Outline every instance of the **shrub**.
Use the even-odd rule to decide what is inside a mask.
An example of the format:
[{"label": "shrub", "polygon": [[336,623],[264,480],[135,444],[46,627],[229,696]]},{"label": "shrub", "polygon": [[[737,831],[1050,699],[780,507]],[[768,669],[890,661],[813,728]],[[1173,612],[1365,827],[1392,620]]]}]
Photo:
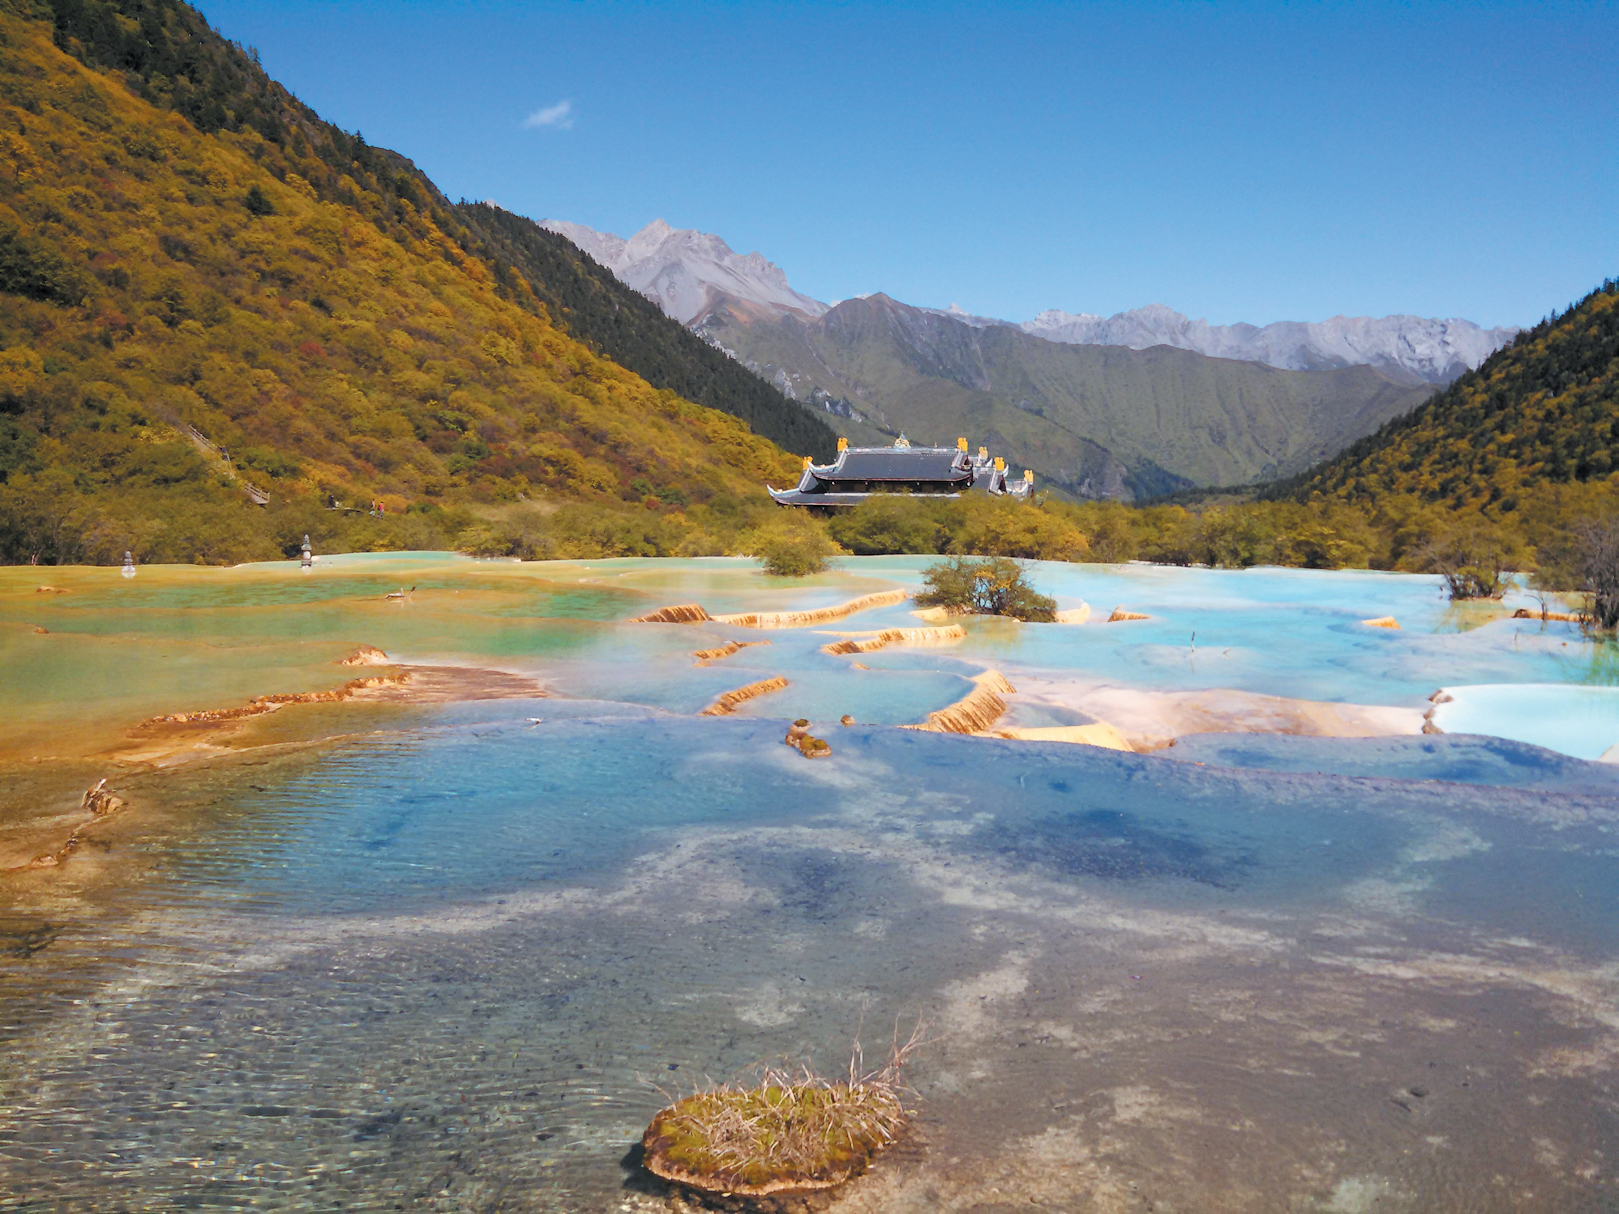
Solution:
[{"label": "shrub", "polygon": [[1589,595],[1590,601],[1587,614],[1590,626],[1603,631],[1613,631],[1619,627],[1619,515],[1600,521],[1586,522],[1576,529],[1575,549],[1580,588]]},{"label": "shrub", "polygon": [[[689,1095],[657,1113],[642,1137],[645,1166],[656,1175],[701,1193],[748,1199],[834,1188],[865,1171],[874,1156],[894,1141],[905,1128],[911,1115],[903,1103],[902,1071],[909,1055],[923,1044],[921,1024],[903,1046],[896,1040],[887,1065],[863,1075],[858,1043],[845,1080],[827,1080],[805,1067],[793,1074],[764,1066],[757,1086],[720,1085]],[[725,1208],[777,1208],[748,1204]]]},{"label": "shrub", "polygon": [[832,558],[844,552],[827,532],[826,527],[817,520],[802,514],[795,513],[768,523],[752,532],[746,539],[743,551],[760,559],[765,572],[773,576],[788,577],[801,577],[823,572],[830,566]]},{"label": "shrub", "polygon": [[1428,544],[1420,555],[1421,565],[1444,578],[1451,600],[1500,598],[1510,583],[1508,573],[1517,555],[1516,546],[1497,528],[1474,525],[1461,527]]},{"label": "shrub", "polygon": [[13,226],[0,227],[0,291],[66,306],[78,305],[88,292],[86,277],[47,244]]},{"label": "shrub", "polygon": [[920,606],[938,606],[955,613],[1005,616],[1031,622],[1050,622],[1055,618],[1056,600],[1037,593],[1025,579],[1025,571],[1017,561],[1002,557],[975,559],[959,557],[930,567],[923,571],[924,580],[930,588],[915,598]]}]

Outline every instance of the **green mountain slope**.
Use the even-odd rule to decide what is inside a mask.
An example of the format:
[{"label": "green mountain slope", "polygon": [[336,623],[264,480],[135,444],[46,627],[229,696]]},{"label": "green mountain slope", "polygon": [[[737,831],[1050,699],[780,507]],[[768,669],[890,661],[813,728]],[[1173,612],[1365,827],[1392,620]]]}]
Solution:
[{"label": "green mountain slope", "polygon": [[[422,237],[424,221],[488,264],[498,293],[533,312],[545,307],[554,323],[602,355],[643,376],[652,386],[742,418],[757,433],[794,452],[824,457],[835,446],[835,435],[819,418],[786,400],[777,390],[717,352],[565,241],[519,217],[479,203],[453,206],[411,162],[322,120],[266,74],[250,55],[212,30],[198,11],[177,0],[55,0],[37,10],[50,18],[56,45],[92,67],[114,70],[146,101],[181,115],[202,133],[252,131],[284,153],[290,166],[323,202],[358,208],[383,232],[403,238]],[[18,94],[25,105],[31,97],[24,85]]]},{"label": "green mountain slope", "polygon": [[[0,10],[0,560],[116,559],[128,547],[142,559],[233,560],[283,555],[306,533],[351,547],[440,545],[455,533],[442,520],[461,507],[534,499],[633,512],[632,538],[584,550],[663,551],[664,540],[753,501],[768,509],[760,482],[791,477],[798,462],[734,418],[655,387],[556,325],[521,273],[478,257],[476,238],[401,159],[337,137],[260,74],[213,69],[252,62],[211,33],[191,9],[167,3],[63,6],[62,13],[97,14],[123,56],[101,71],[74,29]],[[326,509],[331,501],[384,504],[383,518]],[[783,401],[782,419],[804,417],[801,407]],[[344,145],[354,159],[333,167]]]},{"label": "green mountain slope", "polygon": [[766,317],[741,307],[716,310],[704,323],[704,331],[761,372],[791,386],[797,398],[843,405],[884,429],[947,443],[960,433],[987,444],[1078,498],[1147,496],[1185,487],[1243,483],[1298,471],[1421,402],[1432,390],[1395,383],[1369,367],[1297,372],[1162,347],[1145,350],[1052,343],[1007,326],[976,327],[877,295],[843,302],[818,320]]},{"label": "green mountain slope", "polygon": [[1619,488],[1619,281],[1609,280],[1564,314],[1540,323],[1412,413],[1392,421],[1309,474],[1271,491],[1308,497],[1315,493],[1356,501],[1376,501],[1397,494],[1456,509],[1493,509],[1510,513],[1523,497],[1560,485],[1578,485],[1609,481]]}]

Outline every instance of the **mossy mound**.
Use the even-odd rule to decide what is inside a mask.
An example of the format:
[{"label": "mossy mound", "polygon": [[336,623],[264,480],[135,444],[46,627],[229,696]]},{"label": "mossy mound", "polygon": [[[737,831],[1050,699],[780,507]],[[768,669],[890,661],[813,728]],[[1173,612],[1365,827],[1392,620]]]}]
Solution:
[{"label": "mossy mound", "polygon": [[904,1127],[908,1116],[893,1085],[881,1082],[834,1083],[810,1079],[799,1083],[767,1083],[753,1088],[722,1088],[686,1097],[658,1113],[642,1137],[646,1168],[660,1177],[704,1194],[757,1198],[830,1189],[859,1176]]},{"label": "mossy mound", "polygon": [[830,745],[823,739],[807,735],[798,741],[798,747],[803,755],[807,758],[820,758],[829,757],[832,752]]}]

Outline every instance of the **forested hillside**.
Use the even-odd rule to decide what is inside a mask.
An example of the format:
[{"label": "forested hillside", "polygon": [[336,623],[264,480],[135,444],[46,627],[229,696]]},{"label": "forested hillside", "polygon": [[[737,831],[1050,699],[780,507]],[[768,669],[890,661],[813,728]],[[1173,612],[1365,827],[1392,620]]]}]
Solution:
[{"label": "forested hillside", "polygon": [[1510,514],[1524,496],[1544,487],[1602,482],[1619,473],[1619,281],[1610,279],[1565,313],[1545,320],[1414,412],[1392,421],[1287,488],[1304,498],[1315,492],[1364,503],[1399,493],[1455,509],[1487,509]]},{"label": "forested hillside", "polygon": [[452,205],[411,162],[324,121],[273,80],[248,53],[210,29],[200,13],[178,0],[52,0],[48,9],[57,45],[90,65],[118,69],[145,100],[180,113],[202,132],[255,130],[267,141],[319,162],[326,170],[304,174],[320,199],[351,205],[357,200],[344,178],[354,177],[379,204],[367,215],[382,231],[396,231],[412,211],[426,214],[440,232],[488,263],[500,293],[533,311],[544,305],[553,322],[597,352],[644,377],[653,386],[743,418],[755,432],[798,454],[822,455],[834,445],[835,436],[818,417],[787,400],[776,388],[724,357],[563,240],[526,219],[485,204]]},{"label": "forested hillside", "polygon": [[755,431],[792,452],[824,458],[835,448],[836,435],[822,418],[787,399],[777,388],[664,313],[655,302],[623,283],[561,235],[545,230],[531,220],[487,203],[459,203],[453,212],[480,241],[475,250],[497,267],[512,266],[556,321],[577,337],[656,386],[740,417]]},{"label": "forested hillside", "polygon": [[[129,547],[146,559],[232,560],[284,554],[306,532],[349,546],[444,544],[467,519],[459,505],[531,499],[617,503],[648,514],[631,529],[657,531],[662,515],[687,508],[665,531],[690,533],[710,506],[734,512],[765,480],[791,478],[798,463],[735,419],[655,387],[570,333],[518,270],[479,255],[480,241],[407,162],[322,123],[178,3],[63,3],[0,14],[0,560],[114,559]],[[816,419],[782,399],[779,432],[813,442]],[[325,509],[333,501],[384,506],[382,519]],[[771,409],[756,397],[741,404],[764,429]],[[658,358],[656,335],[641,329],[645,359]],[[247,504],[249,485],[270,498],[267,508]]]}]

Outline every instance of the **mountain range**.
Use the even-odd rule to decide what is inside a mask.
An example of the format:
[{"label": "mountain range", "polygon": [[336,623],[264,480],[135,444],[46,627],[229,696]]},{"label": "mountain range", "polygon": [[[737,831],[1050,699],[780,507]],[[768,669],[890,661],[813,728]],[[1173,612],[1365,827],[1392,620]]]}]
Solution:
[{"label": "mountain range", "polygon": [[574,223],[545,219],[540,226],[562,236],[711,343],[766,379],[787,396],[822,412],[835,429],[855,442],[886,443],[898,435],[947,444],[961,434],[1035,470],[1043,483],[1070,497],[1140,499],[1189,488],[1237,484],[1294,475],[1410,409],[1513,337],[1511,330],[1483,330],[1467,321],[1399,317],[1214,327],[1157,305],[1105,319],[1050,311],[1022,325],[947,309],[913,307],[881,293],[825,304],[792,289],[781,269],[756,252],[739,256],[719,237],[654,222],[627,240]]},{"label": "mountain range", "polygon": [[883,442],[902,432],[914,439],[948,445],[961,434],[1036,472],[1040,483],[1078,499],[1152,497],[1195,486],[1231,485],[1300,471],[1425,400],[1433,388],[1397,383],[1368,366],[1296,372],[1160,346],[1145,350],[1049,342],[1011,326],[975,326],[878,295],[843,301],[813,320],[790,313],[770,319],[748,304],[718,306],[703,318],[698,330],[768,376],[786,393],[820,408],[850,439]]},{"label": "mountain range", "polygon": [[[1320,323],[1284,321],[1260,327],[1249,324],[1219,325],[1192,319],[1160,303],[1105,317],[1050,309],[1023,323],[973,315],[958,307],[923,309],[977,328],[1015,327],[1034,336],[1064,344],[1121,346],[1138,350],[1163,345],[1221,358],[1258,362],[1286,370],[1318,370],[1360,365],[1373,366],[1400,383],[1447,384],[1510,342],[1518,330],[1506,327],[1486,329],[1464,319],[1431,319],[1399,314],[1380,318],[1338,316]],[[728,303],[749,305],[769,316],[791,313],[813,320],[832,307],[790,288],[784,271],[757,252],[737,255],[719,236],[671,226],[659,218],[627,239],[568,221],[542,220],[541,226],[565,236],[628,285],[658,302],[670,317],[697,327],[712,310]]]}]

